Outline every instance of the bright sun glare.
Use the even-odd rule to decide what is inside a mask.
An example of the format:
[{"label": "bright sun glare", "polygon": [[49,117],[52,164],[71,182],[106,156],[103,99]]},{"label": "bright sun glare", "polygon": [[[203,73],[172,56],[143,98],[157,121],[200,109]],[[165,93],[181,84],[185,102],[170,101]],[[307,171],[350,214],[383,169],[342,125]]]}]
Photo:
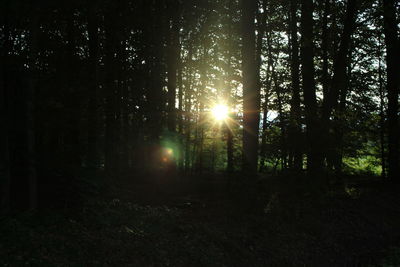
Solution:
[{"label": "bright sun glare", "polygon": [[219,104],[215,106],[214,106],[211,111],[212,111],[212,114],[215,120],[219,121],[223,121],[223,120],[227,119],[228,115],[228,107],[225,105]]}]

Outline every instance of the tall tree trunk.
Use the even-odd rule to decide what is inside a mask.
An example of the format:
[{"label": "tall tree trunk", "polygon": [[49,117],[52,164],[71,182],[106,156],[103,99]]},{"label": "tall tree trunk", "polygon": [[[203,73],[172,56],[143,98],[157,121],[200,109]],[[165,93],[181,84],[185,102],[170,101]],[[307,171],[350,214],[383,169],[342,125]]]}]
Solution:
[{"label": "tall tree trunk", "polygon": [[176,119],[177,117],[175,105],[176,100],[177,78],[177,73],[179,58],[179,20],[178,7],[179,3],[174,4],[170,0],[168,7],[168,11],[170,12],[171,16],[168,21],[168,50],[167,57],[168,79],[168,85],[167,83],[168,91],[168,118],[167,122],[168,130],[172,132],[176,132]]},{"label": "tall tree trunk", "polygon": [[346,80],[346,66],[348,63],[348,53],[350,45],[351,40],[351,36],[354,30],[354,26],[356,17],[357,5],[356,0],[348,0],[347,6],[346,17],[344,24],[343,32],[341,38],[339,50],[335,58],[334,63],[334,73],[330,87],[328,91],[328,95],[323,102],[322,119],[325,126],[325,131],[327,130],[328,124],[333,111],[337,107],[340,95],[343,89],[345,90],[347,81]]},{"label": "tall tree trunk", "polygon": [[[323,133],[322,138],[329,138],[324,141],[324,155],[327,161],[333,160],[332,163],[339,178],[340,178],[342,166],[341,146],[342,140],[342,124],[345,101],[347,94],[349,77],[346,72],[349,68],[350,58],[351,53],[349,53],[351,41],[351,36],[354,30],[357,11],[357,0],[348,0],[347,4],[347,8],[343,31],[340,39],[339,50],[335,56],[333,70],[334,72],[329,89],[327,91],[327,96],[324,97],[322,113],[322,129]],[[333,127],[331,124],[331,117],[335,110],[336,114],[334,114],[335,121]],[[334,133],[332,137],[330,131]],[[338,106],[339,102],[342,103]]]},{"label": "tall tree trunk", "polygon": [[187,61],[186,67],[187,77],[185,85],[185,170],[187,173],[192,169],[191,152],[190,154],[191,148],[191,122],[192,118],[191,114],[192,104],[191,105],[192,95],[192,53],[193,49],[191,44],[189,44],[188,52]]},{"label": "tall tree trunk", "polygon": [[[262,122],[261,144],[260,151],[260,164],[259,168],[260,172],[264,171],[267,159],[267,142],[268,120],[268,112],[269,96],[271,91],[272,85],[272,77],[271,73],[273,68],[274,68],[273,63],[271,47],[272,47],[271,40],[271,32],[269,29],[269,24],[268,15],[266,15],[266,19],[265,23],[266,27],[266,33],[268,53],[268,58],[267,62],[266,75],[264,83],[264,100],[262,108],[263,115]],[[268,9],[267,0],[264,0],[264,4],[263,9],[267,12]]]},{"label": "tall tree trunk", "polygon": [[351,72],[352,68],[351,63],[351,54],[350,52],[346,62],[346,69],[345,84],[340,93],[339,103],[333,119],[332,127],[332,136],[331,140],[333,140],[330,145],[330,151],[327,153],[332,153],[331,158],[338,184],[341,184],[344,188],[342,171],[343,167],[343,146],[344,142],[343,138],[344,134],[344,121],[346,109],[346,99],[350,89],[351,89]]},{"label": "tall tree trunk", "polygon": [[[226,152],[227,160],[227,164],[226,169],[227,173],[232,173],[234,170],[234,154],[233,156],[234,148],[234,142],[233,127],[235,127],[232,116],[234,115],[230,112],[228,120],[225,123],[225,127],[227,136],[226,143],[227,148]],[[226,54],[228,59],[228,67],[226,71],[226,76],[227,74],[226,81],[225,95],[224,97],[227,101],[229,111],[231,111],[232,105],[232,90],[231,86],[232,78],[232,72],[231,68],[232,60],[232,49],[228,49]],[[228,30],[228,40],[232,40],[233,26],[233,9],[229,9],[228,15],[229,19]],[[228,0],[228,7],[232,7],[233,0]]]},{"label": "tall tree trunk", "polygon": [[325,0],[324,3],[324,9],[322,23],[322,41],[321,45],[322,53],[322,78],[321,76],[323,90],[323,94],[324,98],[328,97],[329,86],[328,59],[329,44],[330,42],[328,24],[328,17],[330,13],[330,0]]},{"label": "tall tree trunk", "polygon": [[[267,142],[267,137],[268,123],[267,119],[268,115],[268,104],[269,96],[266,88],[262,110],[263,114],[262,121],[261,146],[260,144],[260,162],[259,171],[262,172],[264,171],[266,162]],[[266,87],[269,89],[270,85]]]},{"label": "tall tree trunk", "polygon": [[386,159],[385,144],[386,146],[385,137],[385,96],[383,83],[382,70],[382,50],[381,35],[382,34],[378,33],[379,37],[378,36],[379,41],[378,52],[378,73],[379,91],[380,103],[379,107],[380,115],[380,127],[379,131],[380,143],[381,169],[382,168],[381,176],[382,178],[386,178],[387,177],[386,172]]},{"label": "tall tree trunk", "polygon": [[8,75],[7,75],[9,56],[9,52],[11,48],[10,31],[6,7],[4,8],[2,25],[3,29],[4,44],[0,50],[0,124],[2,127],[0,134],[1,153],[0,158],[0,190],[1,194],[0,205],[0,213],[8,213],[10,206],[10,185],[11,181],[10,166],[9,135],[9,101],[7,84],[6,80]]},{"label": "tall tree trunk", "polygon": [[99,166],[98,157],[98,148],[97,150],[98,142],[98,65],[99,47],[98,20],[96,12],[96,8],[94,4],[90,4],[88,12],[88,17],[89,57],[90,71],[91,75],[89,83],[89,92],[88,115],[88,141],[87,164],[91,170],[95,170]]},{"label": "tall tree trunk", "polygon": [[163,70],[164,30],[164,1],[151,1],[150,8],[150,13],[152,20],[147,29],[150,42],[150,46],[148,51],[150,67],[150,76],[147,108],[149,112],[148,117],[148,122],[150,139],[154,142],[158,142],[160,137],[163,124],[161,123],[163,118],[162,113],[164,110],[163,94],[164,78]]},{"label": "tall tree trunk", "polygon": [[200,89],[197,96],[199,101],[198,106],[198,120],[196,130],[198,131],[198,135],[196,139],[197,143],[197,172],[202,175],[204,164],[204,152],[203,154],[204,149],[205,121],[206,118],[204,113],[205,103],[205,92],[207,85],[207,78],[205,66],[207,61],[206,59],[208,48],[204,46],[202,53],[202,66],[200,72],[200,78],[201,82]]},{"label": "tall tree trunk", "polygon": [[291,152],[293,160],[291,166],[294,171],[301,171],[303,162],[302,156],[301,141],[302,137],[301,122],[301,109],[300,90],[299,57],[299,47],[297,33],[297,11],[298,9],[297,0],[290,0],[290,27],[291,53],[291,72],[292,94],[291,102],[290,119],[289,143],[291,147]]},{"label": "tall tree trunk", "polygon": [[127,70],[128,63],[127,62],[128,57],[127,54],[127,46],[126,41],[127,37],[124,28],[123,29],[125,15],[122,8],[121,15],[121,20],[118,33],[118,46],[117,50],[118,56],[118,87],[117,108],[116,106],[117,114],[117,127],[116,132],[117,138],[117,142],[116,146],[118,150],[117,152],[118,168],[119,173],[121,178],[121,174],[128,169],[129,161],[128,155],[128,151],[130,144],[129,126],[128,113],[128,99],[129,95],[127,81],[128,80],[127,75],[128,75]]},{"label": "tall tree trunk", "polygon": [[79,137],[80,129],[79,125],[80,117],[80,96],[78,90],[77,80],[79,71],[78,70],[79,65],[77,56],[76,33],[76,29],[74,23],[74,9],[71,7],[67,15],[66,35],[67,39],[66,54],[66,68],[67,66],[66,85],[67,93],[65,99],[66,118],[65,141],[65,152],[67,161],[66,164],[66,170],[71,178],[67,181],[72,183],[72,179],[75,178],[78,171],[81,165],[80,157],[81,155]]},{"label": "tall tree trunk", "polygon": [[181,44],[179,34],[178,37],[179,41],[178,48],[178,54],[179,56],[178,60],[177,83],[179,89],[178,90],[178,102],[179,100],[178,109],[177,119],[178,121],[178,130],[180,138],[179,139],[179,167],[180,171],[184,170],[185,153],[184,144],[184,122],[183,118],[184,98],[184,94],[183,73],[183,66],[181,56]]},{"label": "tall tree trunk", "polygon": [[259,83],[257,80],[257,66],[255,58],[256,47],[255,38],[255,16],[257,8],[257,0],[241,0],[242,16],[242,64],[243,86],[243,170],[256,175],[258,162],[258,137],[260,113],[260,92]]},{"label": "tall tree trunk", "polygon": [[398,60],[400,56],[399,45],[398,29],[395,11],[396,9],[395,4],[395,0],[383,0],[384,20],[384,30],[387,58],[386,57],[387,71],[387,80],[388,108],[388,112],[387,116],[388,120],[388,175],[389,179],[399,184],[400,179],[398,179],[399,173],[399,137],[398,104],[400,78],[400,68]]},{"label": "tall tree trunk", "polygon": [[314,57],[314,53],[313,16],[314,5],[312,0],[302,0],[301,11],[301,54],[302,74],[305,110],[306,132],[308,150],[307,153],[307,170],[312,177],[316,176],[322,168],[322,152],[318,141],[320,137],[319,127],[318,112],[316,96],[316,89],[314,75],[315,77]]},{"label": "tall tree trunk", "polygon": [[37,208],[38,204],[37,186],[38,188],[37,179],[36,161],[35,144],[35,96],[37,80],[36,73],[36,68],[35,63],[37,58],[38,50],[38,35],[39,25],[37,16],[39,10],[36,10],[31,18],[30,25],[30,53],[29,70],[30,68],[29,77],[29,82],[27,90],[26,101],[27,108],[26,110],[27,114],[26,119],[27,117],[27,169],[29,192],[29,210],[34,212]]},{"label": "tall tree trunk", "polygon": [[105,141],[104,164],[106,173],[110,174],[116,172],[116,156],[115,145],[117,140],[115,131],[117,122],[116,119],[116,72],[115,74],[116,62],[115,54],[116,46],[116,30],[113,23],[113,18],[116,12],[116,9],[111,2],[110,4],[104,18],[105,30],[105,98]]},{"label": "tall tree trunk", "polygon": [[286,134],[286,127],[285,116],[283,110],[283,104],[281,92],[282,90],[279,85],[278,80],[278,75],[276,72],[274,66],[271,73],[274,84],[275,90],[277,96],[278,112],[279,123],[279,127],[281,131],[279,141],[280,149],[281,169],[286,171],[287,167],[287,155]]}]

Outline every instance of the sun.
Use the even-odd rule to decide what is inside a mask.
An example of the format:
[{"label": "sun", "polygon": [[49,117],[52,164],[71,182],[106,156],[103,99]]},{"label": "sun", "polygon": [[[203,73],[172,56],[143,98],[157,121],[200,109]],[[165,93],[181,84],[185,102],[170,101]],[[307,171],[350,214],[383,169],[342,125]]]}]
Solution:
[{"label": "sun", "polygon": [[213,116],[216,121],[222,121],[227,119],[228,117],[228,113],[229,113],[227,105],[219,104],[215,106],[211,109],[211,112]]}]

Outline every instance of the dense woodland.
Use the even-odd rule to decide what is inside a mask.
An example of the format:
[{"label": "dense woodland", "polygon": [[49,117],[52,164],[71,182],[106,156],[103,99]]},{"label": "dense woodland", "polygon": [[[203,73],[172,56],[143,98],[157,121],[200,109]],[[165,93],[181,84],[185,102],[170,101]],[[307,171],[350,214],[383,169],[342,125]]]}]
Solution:
[{"label": "dense woodland", "polygon": [[[396,191],[399,180],[399,136],[400,42],[399,37],[400,3],[396,0],[287,0],[134,0],[36,1],[2,0],[0,4],[0,166],[1,212],[5,218],[28,211],[32,214],[45,210],[55,213],[85,208],[89,199],[112,196],[113,200],[123,199],[121,188],[139,188],[145,184],[147,189],[137,189],[137,195],[154,189],[158,193],[170,187],[175,189],[182,185],[207,181],[204,187],[207,192],[217,180],[232,199],[240,196],[240,203],[260,203],[261,210],[268,211],[282,190],[295,199],[311,196],[307,206],[318,205],[334,194],[354,195],[355,189],[350,186],[355,180],[372,181]],[[242,266],[269,265],[265,262],[201,262],[192,265]],[[323,261],[308,262],[299,260],[295,261],[271,261],[271,265],[324,266]],[[167,262],[134,262],[143,266],[188,266],[189,262]],[[300,204],[285,204],[282,196],[279,209],[289,210],[294,205],[295,214],[302,214]],[[336,267],[363,263],[357,261],[331,262]],[[214,111],[216,106],[227,110],[220,119]],[[275,217],[298,216],[279,212]],[[97,265],[83,260],[76,265]],[[110,266],[127,264],[110,261]],[[55,265],[61,257],[48,261]],[[371,200],[378,192],[365,197]],[[162,210],[160,217],[169,218]]]}]

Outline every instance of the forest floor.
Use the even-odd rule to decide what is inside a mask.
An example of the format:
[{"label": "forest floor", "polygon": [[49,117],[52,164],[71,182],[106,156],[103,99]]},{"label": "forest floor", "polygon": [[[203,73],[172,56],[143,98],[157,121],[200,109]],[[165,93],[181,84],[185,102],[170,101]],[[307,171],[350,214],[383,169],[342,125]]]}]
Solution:
[{"label": "forest floor", "polygon": [[393,189],[378,182],[358,180],[349,185],[344,192],[331,192],[317,200],[302,189],[285,186],[291,180],[287,178],[262,179],[255,187],[236,182],[229,186],[224,176],[204,176],[198,177],[187,177],[176,180],[163,180],[159,177],[156,182],[124,182],[108,190],[106,194],[98,194],[86,199],[84,204],[73,211],[44,211],[36,215],[22,214],[0,219],[0,266],[237,266],[400,266],[400,195]]}]

